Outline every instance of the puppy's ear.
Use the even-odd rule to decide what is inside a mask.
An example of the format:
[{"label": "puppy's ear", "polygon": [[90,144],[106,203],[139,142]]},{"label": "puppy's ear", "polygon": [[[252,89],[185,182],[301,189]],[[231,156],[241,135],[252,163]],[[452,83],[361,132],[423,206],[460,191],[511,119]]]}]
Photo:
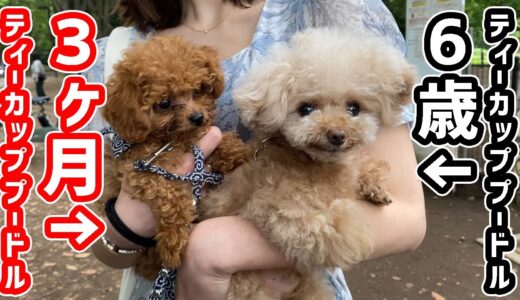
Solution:
[{"label": "puppy's ear", "polygon": [[398,78],[399,82],[398,87],[399,92],[397,93],[397,97],[396,99],[401,105],[405,105],[411,103],[413,91],[415,85],[416,79],[416,71],[414,67],[406,62],[403,67],[401,74]]},{"label": "puppy's ear", "polygon": [[272,133],[276,131],[282,126],[287,114],[289,98],[295,79],[291,74],[291,65],[287,62],[270,62],[262,65],[251,71],[245,80],[246,81],[234,91],[234,97],[241,119],[245,126],[252,130],[266,134]]},{"label": "puppy's ear", "polygon": [[152,123],[150,117],[150,108],[143,107],[142,92],[132,80],[129,75],[125,76],[126,74],[118,73],[116,69],[114,74],[107,83],[108,99],[106,106],[102,109],[102,116],[116,131],[122,138],[130,142],[138,143],[144,141],[152,129]]},{"label": "puppy's ear", "polygon": [[200,48],[206,60],[206,64],[205,66],[209,71],[210,79],[209,77],[209,82],[212,86],[212,93],[211,93],[214,98],[219,98],[223,91],[225,87],[224,80],[224,76],[221,69],[219,59],[216,50],[207,46],[203,46]]},{"label": "puppy's ear", "polygon": [[381,89],[382,88],[380,97],[378,101],[380,106],[379,111],[379,118],[383,127],[390,127],[394,126],[398,123],[401,111],[401,105],[405,105],[410,103],[416,78],[415,68],[402,59],[402,62],[398,63],[398,67],[385,74],[388,80],[387,82],[382,81]]}]

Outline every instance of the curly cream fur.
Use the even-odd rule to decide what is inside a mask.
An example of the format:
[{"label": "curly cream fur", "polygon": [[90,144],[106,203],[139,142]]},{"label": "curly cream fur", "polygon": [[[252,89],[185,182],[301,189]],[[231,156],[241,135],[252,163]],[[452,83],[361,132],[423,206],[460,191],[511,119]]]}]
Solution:
[{"label": "curly cream fur", "polygon": [[[292,295],[286,295],[285,299],[333,299],[333,294],[326,282],[325,269],[329,267],[347,268],[367,257],[373,251],[366,224],[352,199],[359,198],[378,204],[390,204],[391,198],[383,184],[388,171],[388,164],[363,155],[363,145],[373,142],[380,126],[394,126],[398,120],[401,104],[408,102],[414,81],[414,70],[397,51],[380,38],[355,35],[330,29],[314,29],[295,35],[290,44],[275,47],[261,64],[252,69],[245,81],[234,93],[243,122],[256,132],[257,138],[257,159],[241,166],[226,178],[224,182],[203,201],[202,212],[206,218],[227,215],[239,215],[253,222],[272,243],[280,248],[287,258],[295,265],[297,273],[286,271],[289,276],[297,276],[301,281]],[[259,274],[253,271],[235,273],[227,299],[273,299],[261,285]],[[331,134],[342,133],[345,139],[341,145],[332,143]],[[346,108],[354,103],[361,108],[359,115],[350,115]],[[308,115],[301,115],[301,106],[310,104],[316,109]]]}]

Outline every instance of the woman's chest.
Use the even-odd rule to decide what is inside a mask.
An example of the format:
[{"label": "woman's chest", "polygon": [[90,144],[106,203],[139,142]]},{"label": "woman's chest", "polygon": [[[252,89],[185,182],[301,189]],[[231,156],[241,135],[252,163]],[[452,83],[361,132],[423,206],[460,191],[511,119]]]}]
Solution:
[{"label": "woman's chest", "polygon": [[205,23],[208,25],[202,25],[204,22],[188,18],[179,26],[156,33],[159,35],[170,36],[179,36],[197,45],[213,47],[216,50],[220,59],[224,60],[233,56],[251,44],[259,22],[263,9],[264,1],[259,1],[249,8],[234,7],[229,3],[227,9],[222,13],[221,17],[216,19],[215,24]]}]

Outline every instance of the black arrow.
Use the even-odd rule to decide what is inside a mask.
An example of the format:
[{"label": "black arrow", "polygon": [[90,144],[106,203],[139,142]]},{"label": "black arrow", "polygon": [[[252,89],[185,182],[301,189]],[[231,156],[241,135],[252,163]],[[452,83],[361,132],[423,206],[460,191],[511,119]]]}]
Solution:
[{"label": "black arrow", "polygon": [[444,148],[440,148],[424,160],[417,168],[417,174],[426,185],[439,196],[444,196],[450,192],[454,187],[456,183],[465,184],[475,183],[478,178],[478,165],[476,161],[472,159],[454,159],[450,151]]}]

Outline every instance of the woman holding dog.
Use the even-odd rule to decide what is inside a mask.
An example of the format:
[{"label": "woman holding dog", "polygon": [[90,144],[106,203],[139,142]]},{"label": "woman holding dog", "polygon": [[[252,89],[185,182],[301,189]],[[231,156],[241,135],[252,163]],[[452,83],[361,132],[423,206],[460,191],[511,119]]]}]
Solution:
[{"label": "woman holding dog", "polygon": [[[219,144],[222,131],[237,130],[246,138],[247,132],[240,124],[234,108],[231,93],[232,89],[254,63],[275,43],[288,41],[295,32],[314,26],[338,26],[348,30],[368,30],[388,38],[393,44],[404,52],[404,42],[391,15],[380,0],[327,0],[166,0],[120,0],[117,8],[124,22],[132,27],[129,38],[133,40],[144,39],[150,34],[164,36],[180,36],[193,43],[215,47],[221,58],[226,80],[226,89],[219,100],[218,123],[198,142],[207,158]],[[296,284],[285,278],[274,278],[269,270],[292,267],[280,252],[266,241],[258,230],[250,223],[237,217],[223,217],[204,221],[195,226],[191,234],[182,266],[178,273],[176,290],[177,299],[224,299],[232,274],[244,270],[264,270],[266,287],[275,295],[288,294]],[[416,163],[407,123],[412,121],[411,114],[405,110],[402,117],[402,125],[394,128],[385,128],[380,131],[375,142],[365,150],[374,157],[388,161],[391,167],[389,186],[393,199],[393,204],[386,207],[379,207],[360,200],[359,205],[370,225],[371,238],[376,248],[371,259],[412,250],[420,244],[424,236],[426,227],[423,195],[420,183],[415,174]],[[136,234],[145,237],[153,237],[155,233],[154,218],[149,208],[137,199],[130,199],[123,186],[115,206],[116,212],[123,223]],[[120,299],[146,299],[152,283],[125,270]],[[101,241],[94,246],[94,252],[98,259],[115,268],[127,268],[134,265],[139,253],[119,254],[106,248]],[[100,56],[96,64],[87,75],[90,80],[104,82],[105,55],[110,52],[105,38],[99,41]],[[329,278],[336,292],[336,299],[352,299],[340,269],[331,271]],[[110,225],[105,238],[121,249],[134,250],[142,247],[126,239]],[[193,159],[190,154],[186,154],[185,164],[181,169],[171,170],[178,174],[189,172],[193,167]],[[103,127],[94,121],[91,128]]]}]

